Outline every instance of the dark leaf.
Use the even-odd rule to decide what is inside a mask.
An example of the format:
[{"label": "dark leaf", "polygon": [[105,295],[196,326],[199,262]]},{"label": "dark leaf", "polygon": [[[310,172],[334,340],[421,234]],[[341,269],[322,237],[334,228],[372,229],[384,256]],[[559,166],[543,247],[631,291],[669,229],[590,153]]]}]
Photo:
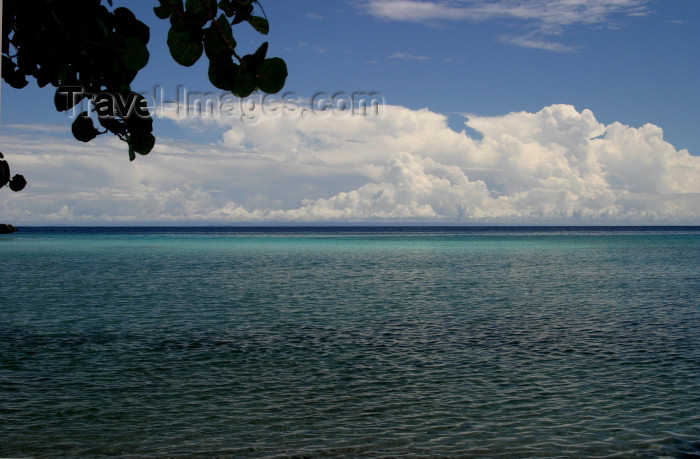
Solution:
[{"label": "dark leaf", "polygon": [[253,55],[253,57],[250,62],[251,69],[256,69],[262,64],[265,59],[265,56],[267,56],[267,48],[268,46],[266,41],[257,49]]},{"label": "dark leaf", "polygon": [[25,87],[28,83],[25,77],[21,72],[16,70],[16,67],[14,63],[10,58],[6,56],[2,56],[2,77],[8,84],[14,88],[19,89]]},{"label": "dark leaf", "polygon": [[120,57],[125,66],[130,70],[137,71],[145,67],[149,59],[149,53],[144,42],[137,38],[130,37],[125,40],[125,46],[123,49]]},{"label": "dark leaf", "polygon": [[137,20],[133,25],[132,32],[132,36],[139,39],[147,44],[150,39],[150,29],[147,25],[142,22]]},{"label": "dark leaf", "polygon": [[236,11],[233,19],[232,24],[233,25],[240,23],[248,19],[251,15],[254,9],[253,4],[248,4],[244,5],[238,5],[234,7]]},{"label": "dark leaf", "polygon": [[154,6],[154,11],[157,17],[161,19],[166,19],[170,17],[172,13],[172,9],[167,6],[163,5],[155,7]]},{"label": "dark leaf", "polygon": [[115,9],[113,13],[117,22],[128,23],[137,20],[135,15],[128,8],[122,7],[118,7],[120,8]]},{"label": "dark leaf", "polygon": [[0,188],[4,187],[9,181],[10,179],[10,171],[9,164],[6,162],[8,161],[0,160]]},{"label": "dark leaf", "polygon": [[132,115],[124,119],[125,124],[128,131],[134,135],[144,135],[153,131],[153,121],[150,116],[144,117],[133,114]]},{"label": "dark leaf", "polygon": [[135,110],[138,115],[143,118],[150,118],[150,114],[148,110],[148,102],[143,95],[136,93],[132,93],[135,94],[136,100]]},{"label": "dark leaf", "polygon": [[133,135],[129,137],[128,142],[135,152],[143,155],[147,155],[151,151],[155,144],[155,137],[151,133],[147,133],[142,135]]},{"label": "dark leaf", "polygon": [[219,3],[219,7],[224,13],[227,17],[232,17],[235,13],[235,9],[232,4],[230,0],[221,0]]},{"label": "dark leaf", "polygon": [[239,71],[234,77],[232,86],[231,91],[235,96],[242,98],[249,96],[256,88],[256,80],[254,75],[246,72],[241,68],[239,66]]},{"label": "dark leaf", "polygon": [[175,13],[171,15],[170,20],[171,27],[177,30],[182,31],[188,30],[191,26],[189,19],[190,19],[190,16],[185,14],[179,14]]},{"label": "dark leaf", "polygon": [[269,25],[268,20],[262,17],[256,16],[252,16],[246,19],[255,30],[264,35],[267,35],[269,32]]},{"label": "dark leaf", "polygon": [[238,73],[238,66],[234,64],[231,58],[226,59],[210,60],[208,72],[208,76],[211,83],[218,88],[227,91],[231,91]]},{"label": "dark leaf", "polygon": [[216,0],[186,0],[185,5],[187,13],[191,14],[197,24],[201,26],[203,25],[215,16],[218,10],[218,6]]},{"label": "dark leaf", "polygon": [[[56,81],[56,71],[55,66],[51,65],[54,63],[49,62],[44,65],[38,69],[34,76],[36,77],[38,86],[43,87],[50,83],[54,82],[56,87],[58,85],[58,81]],[[3,75],[4,73],[4,62],[3,64]]]},{"label": "dark leaf", "polygon": [[92,119],[87,115],[87,112],[83,112],[79,115],[78,115],[72,124],[72,128],[71,129],[74,136],[78,141],[88,142],[96,137],[100,132],[94,127]]},{"label": "dark leaf", "polygon": [[127,84],[119,86],[115,92],[122,94],[126,94],[131,93],[131,88],[129,84]]},{"label": "dark leaf", "polygon": [[102,20],[98,18],[96,18],[96,22],[103,38],[105,38],[109,37],[111,33],[110,31]]},{"label": "dark leaf", "polygon": [[213,22],[209,28],[205,29],[204,42],[204,49],[208,58],[211,60],[229,59],[233,54],[230,48],[235,48],[236,44],[233,36],[231,27],[224,15],[220,15],[215,25]]},{"label": "dark leaf", "polygon": [[132,93],[129,95],[135,97],[133,104],[133,108],[127,115],[123,117],[127,130],[133,135],[144,135],[153,131],[153,121],[147,109],[148,103],[146,99],[141,95],[136,93]]},{"label": "dark leaf", "polygon": [[180,64],[184,66],[191,66],[200,58],[203,52],[203,46],[201,40],[194,36],[192,32],[188,30],[180,31],[171,27],[168,36],[167,41],[172,57]]},{"label": "dark leaf", "polygon": [[150,37],[150,28],[137,19],[131,11],[121,6],[114,11],[115,27],[118,34],[124,38],[131,37],[137,38],[143,42],[148,44]]},{"label": "dark leaf", "polygon": [[20,191],[25,188],[27,182],[26,180],[22,175],[16,174],[9,183],[9,186],[12,191],[16,192]]},{"label": "dark leaf", "polygon": [[257,86],[264,92],[272,94],[280,91],[284,86],[288,73],[285,61],[280,58],[272,58],[268,59],[265,59],[258,69],[257,80]]}]

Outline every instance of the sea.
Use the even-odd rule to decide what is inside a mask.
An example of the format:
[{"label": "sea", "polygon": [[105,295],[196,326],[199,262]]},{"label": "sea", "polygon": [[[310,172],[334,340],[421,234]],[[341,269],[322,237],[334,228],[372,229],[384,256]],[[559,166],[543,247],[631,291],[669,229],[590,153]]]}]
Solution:
[{"label": "sea", "polygon": [[626,458],[700,458],[700,227],[569,227],[273,226],[269,227],[23,227],[15,234],[0,236],[0,457],[249,458],[303,457]]}]

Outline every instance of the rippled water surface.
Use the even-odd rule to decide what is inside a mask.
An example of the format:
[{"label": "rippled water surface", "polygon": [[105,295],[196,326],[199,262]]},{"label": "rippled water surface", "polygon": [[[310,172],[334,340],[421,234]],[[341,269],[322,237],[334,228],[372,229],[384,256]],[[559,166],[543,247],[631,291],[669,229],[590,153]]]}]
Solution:
[{"label": "rippled water surface", "polygon": [[700,457],[700,230],[579,230],[339,229],[27,229],[0,240],[0,457],[91,456],[151,457],[390,456],[531,457]]}]

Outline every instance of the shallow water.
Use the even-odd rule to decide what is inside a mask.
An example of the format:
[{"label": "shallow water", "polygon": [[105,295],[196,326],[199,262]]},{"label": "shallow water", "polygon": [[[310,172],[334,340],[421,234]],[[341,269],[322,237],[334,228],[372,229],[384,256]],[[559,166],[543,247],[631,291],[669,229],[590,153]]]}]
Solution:
[{"label": "shallow water", "polygon": [[0,308],[0,456],[217,456],[254,457],[287,456],[638,457],[700,457],[700,229],[651,230],[573,229],[392,229],[388,228],[262,229],[29,229],[0,238]]}]

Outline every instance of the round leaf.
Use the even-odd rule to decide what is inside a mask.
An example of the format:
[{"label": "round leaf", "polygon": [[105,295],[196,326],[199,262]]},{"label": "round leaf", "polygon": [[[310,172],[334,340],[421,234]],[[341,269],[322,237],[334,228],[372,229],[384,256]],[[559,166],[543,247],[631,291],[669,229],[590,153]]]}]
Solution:
[{"label": "round leaf", "polygon": [[212,25],[205,30],[204,39],[204,46],[205,52],[210,60],[229,59],[232,54],[231,48],[236,48],[236,42],[233,35],[231,26],[224,15],[220,15],[216,22],[212,22]]},{"label": "round leaf", "polygon": [[284,86],[288,73],[285,61],[280,58],[271,58],[264,60],[258,69],[257,82],[257,86],[263,91],[270,94],[279,92]]},{"label": "round leaf", "polygon": [[224,59],[210,60],[208,72],[208,76],[211,83],[218,88],[227,91],[231,91],[238,71],[238,66],[232,62],[232,60],[229,56],[228,59]]},{"label": "round leaf", "polygon": [[155,144],[155,137],[150,133],[146,133],[148,134],[138,136],[134,135],[130,136],[128,141],[130,145],[136,153],[143,155],[147,155],[151,151]]},{"label": "round leaf", "polygon": [[9,184],[10,189],[15,192],[22,191],[20,190],[24,189],[27,183],[26,179],[21,175],[17,174],[12,179]]},{"label": "round leaf", "polygon": [[192,66],[201,56],[203,52],[203,47],[201,39],[194,37],[192,32],[188,30],[177,30],[171,27],[168,34],[167,43],[173,58],[180,64],[184,66]]},{"label": "round leaf", "polygon": [[120,57],[125,66],[130,70],[137,71],[145,67],[149,59],[149,53],[144,42],[143,42],[137,38],[130,37],[125,40],[125,46]]},{"label": "round leaf", "polygon": [[[249,96],[255,89],[256,85],[256,80],[254,75],[241,71],[240,71],[234,76],[231,92],[236,96],[242,98]],[[240,66],[238,70],[242,70]]]},{"label": "round leaf", "polygon": [[137,38],[146,43],[148,43],[150,36],[150,29],[143,22],[139,21],[129,9],[124,7],[120,7],[114,10],[115,27],[118,34],[124,37],[132,37]]},{"label": "round leaf", "polygon": [[94,127],[92,119],[87,115],[87,112],[83,112],[79,115],[78,115],[72,124],[72,128],[71,129],[74,136],[78,141],[88,142],[96,137],[100,132]]},{"label": "round leaf", "polygon": [[172,9],[166,6],[162,5],[160,6],[154,7],[154,11],[157,17],[161,19],[165,19],[169,18],[172,13]]}]

